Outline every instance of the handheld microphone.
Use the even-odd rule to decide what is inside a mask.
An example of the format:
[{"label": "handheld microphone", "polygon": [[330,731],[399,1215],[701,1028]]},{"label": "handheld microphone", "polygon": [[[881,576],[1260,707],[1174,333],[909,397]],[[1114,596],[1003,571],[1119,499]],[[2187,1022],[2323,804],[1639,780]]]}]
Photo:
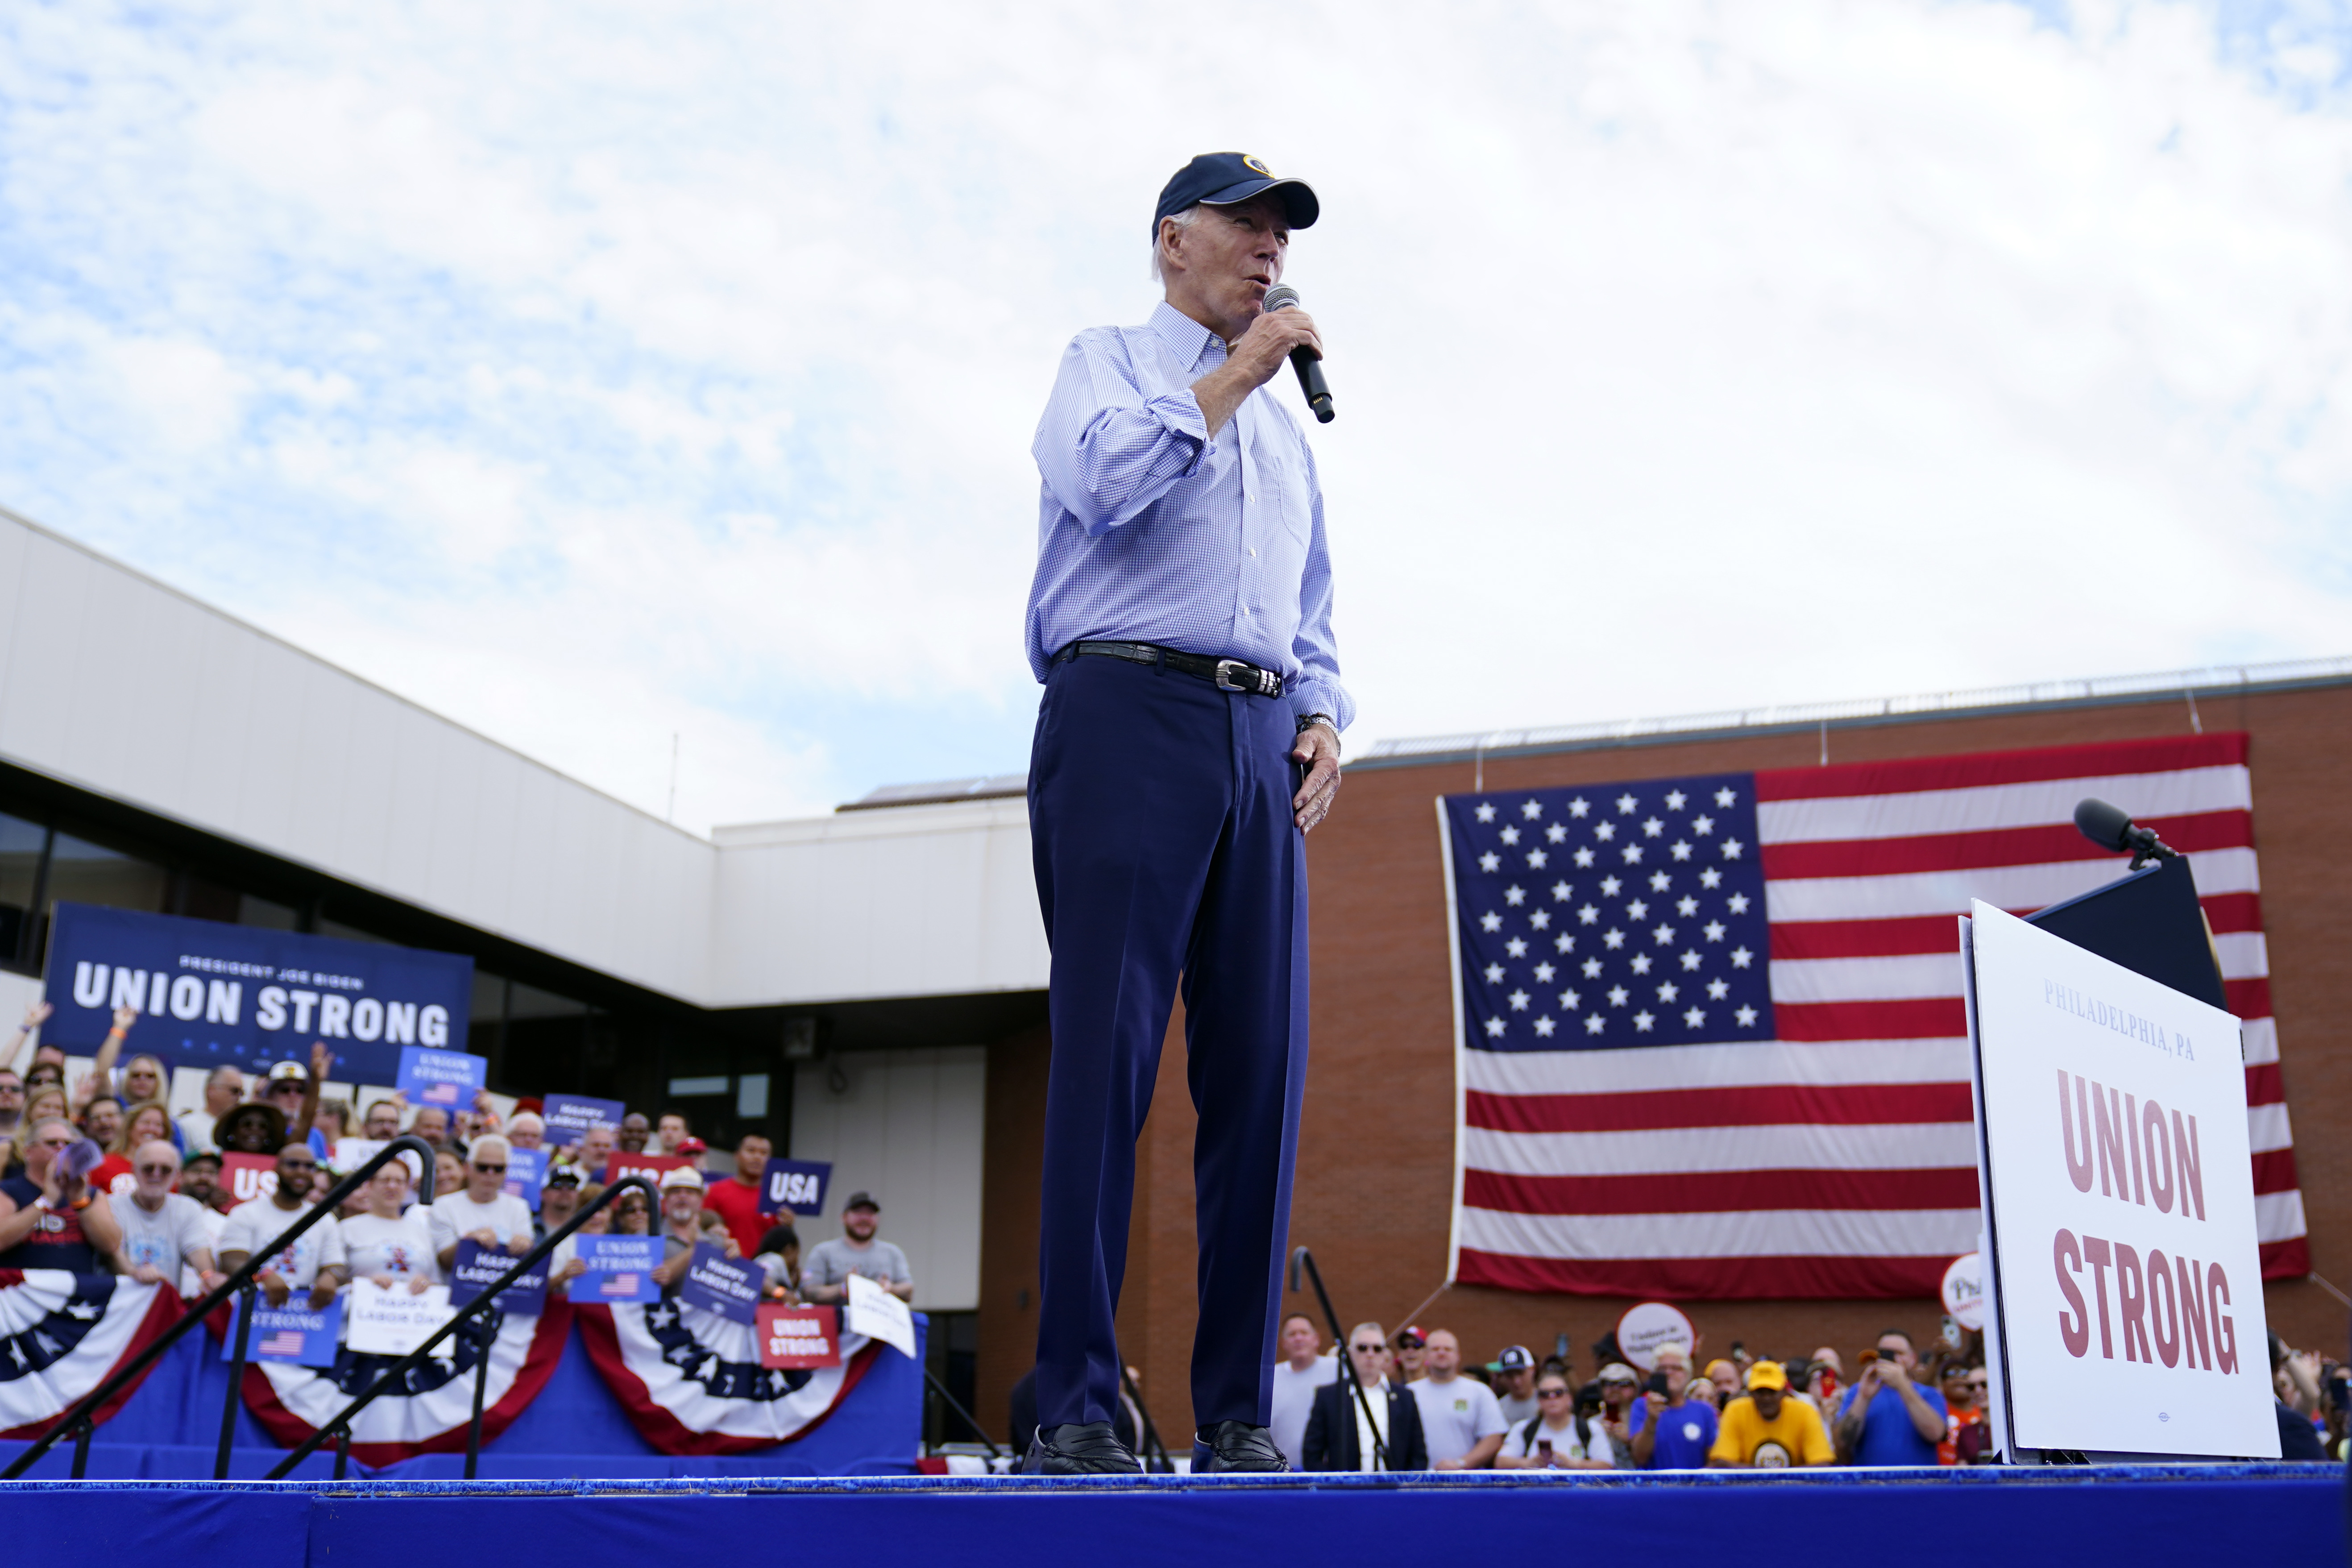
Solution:
[{"label": "handheld microphone", "polygon": [[[1297,374],[1304,396],[1318,422],[1328,424],[1335,418],[1331,394],[1323,375],[1318,354],[1310,347],[1302,345],[1291,351],[1289,357]],[[1298,291],[1287,285],[1276,285],[1267,290],[1262,307],[1267,312],[1297,307],[1300,304]]]},{"label": "handheld microphone", "polygon": [[2152,829],[2137,826],[2122,808],[2092,796],[2079,802],[2074,813],[2074,824],[2085,837],[2103,847],[2133,854],[2136,868],[2142,859],[2175,858],[2177,851],[2161,842]]}]

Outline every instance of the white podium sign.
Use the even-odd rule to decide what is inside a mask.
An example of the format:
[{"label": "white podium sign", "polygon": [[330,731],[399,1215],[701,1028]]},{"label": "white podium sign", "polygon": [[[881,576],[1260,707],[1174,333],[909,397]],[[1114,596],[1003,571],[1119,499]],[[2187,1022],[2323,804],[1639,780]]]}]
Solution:
[{"label": "white podium sign", "polygon": [[1988,1355],[2003,1451],[2057,1449],[2114,1454],[2277,1458],[2279,1450],[2269,1372],[2239,1020],[1979,901],[1961,931],[1975,1069],[1980,1188],[1985,1205]]}]

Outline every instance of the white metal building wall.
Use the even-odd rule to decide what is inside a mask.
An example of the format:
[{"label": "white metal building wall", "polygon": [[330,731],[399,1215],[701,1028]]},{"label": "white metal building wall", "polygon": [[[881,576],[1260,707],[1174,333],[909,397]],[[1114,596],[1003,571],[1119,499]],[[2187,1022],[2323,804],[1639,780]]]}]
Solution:
[{"label": "white metal building wall", "polygon": [[686,833],[22,519],[0,510],[0,759],[698,1005],[770,1005],[1042,988],[1046,953],[1030,881],[1028,828],[1019,802],[973,801],[719,830],[716,844]]},{"label": "white metal building wall", "polygon": [[819,1240],[840,1236],[841,1209],[852,1193],[868,1190],[882,1207],[878,1234],[906,1250],[915,1284],[914,1305],[919,1310],[970,1310],[979,1306],[986,1050],[971,1046],[858,1052],[800,1066],[795,1075],[791,1146],[795,1158],[834,1162],[825,1215],[796,1221],[804,1253]]}]

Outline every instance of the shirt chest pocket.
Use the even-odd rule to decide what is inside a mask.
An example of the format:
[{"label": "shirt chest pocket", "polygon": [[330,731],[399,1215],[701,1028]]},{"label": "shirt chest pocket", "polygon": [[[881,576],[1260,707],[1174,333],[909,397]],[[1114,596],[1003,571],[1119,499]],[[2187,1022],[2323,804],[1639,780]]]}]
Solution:
[{"label": "shirt chest pocket", "polygon": [[1284,541],[1303,552],[1311,532],[1312,510],[1304,455],[1286,450],[1282,442],[1263,438],[1254,444],[1253,458],[1258,505],[1267,537]]}]

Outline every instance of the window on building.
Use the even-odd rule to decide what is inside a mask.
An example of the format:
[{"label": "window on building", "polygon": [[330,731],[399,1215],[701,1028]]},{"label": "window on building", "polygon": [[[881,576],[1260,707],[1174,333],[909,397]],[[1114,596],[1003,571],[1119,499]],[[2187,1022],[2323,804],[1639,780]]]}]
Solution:
[{"label": "window on building", "polygon": [[517,982],[509,987],[502,1047],[493,1060],[502,1091],[519,1095],[542,1095],[551,1092],[590,1093],[585,1070],[588,1007],[583,1002]]},{"label": "window on building", "polygon": [[31,962],[30,939],[31,914],[36,905],[42,857],[48,835],[45,826],[16,817],[0,814],[0,963],[23,965]]},{"label": "window on building", "polygon": [[50,853],[46,901],[50,908],[62,901],[164,913],[171,879],[163,867],[58,832]]},{"label": "window on building", "polygon": [[236,924],[285,931],[298,931],[300,927],[300,912],[293,907],[247,893],[239,897]]}]

